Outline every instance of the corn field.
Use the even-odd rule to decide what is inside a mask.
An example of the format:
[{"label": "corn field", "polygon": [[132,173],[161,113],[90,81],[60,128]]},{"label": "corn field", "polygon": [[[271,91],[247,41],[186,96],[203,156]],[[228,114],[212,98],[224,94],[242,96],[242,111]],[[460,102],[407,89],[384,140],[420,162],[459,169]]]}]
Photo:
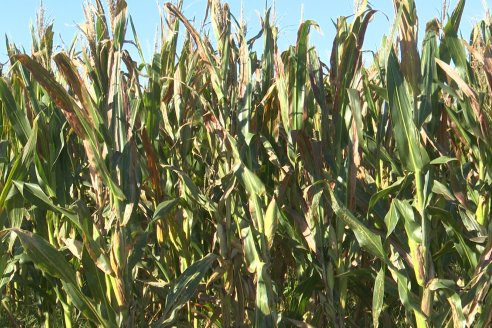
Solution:
[{"label": "corn field", "polygon": [[365,32],[376,12],[363,0],[354,16],[338,18],[329,63],[322,63],[315,47],[309,43],[310,30],[319,28],[310,19],[300,23],[295,44],[280,52],[274,12],[265,10],[260,27],[248,26],[218,0],[209,0],[202,28],[196,27],[182,13],[183,2],[165,3],[154,54],[146,60],[125,0],[96,0],[85,5],[85,20],[76,39],[62,50],[54,47],[54,23],[43,20],[42,9],[32,33],[32,50],[29,54],[8,40],[9,63],[0,70],[0,326],[11,327],[405,327],[489,327],[492,323],[492,237],[491,207],[492,173],[492,19],[488,11],[464,40],[459,31],[466,0],[460,0],[448,14],[425,24],[425,38],[418,42],[418,11],[413,0],[394,0],[395,18],[375,53],[363,52]]}]

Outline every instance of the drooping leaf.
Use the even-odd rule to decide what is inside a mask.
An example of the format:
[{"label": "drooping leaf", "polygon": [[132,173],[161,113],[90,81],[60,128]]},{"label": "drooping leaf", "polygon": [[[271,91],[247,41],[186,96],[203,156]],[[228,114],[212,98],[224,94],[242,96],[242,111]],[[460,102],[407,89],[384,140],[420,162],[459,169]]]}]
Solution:
[{"label": "drooping leaf", "polygon": [[175,320],[176,312],[180,309],[196,294],[198,286],[207,274],[217,258],[217,256],[213,254],[208,254],[208,255],[190,265],[171,285],[168,293],[166,297],[166,301],[162,317],[152,326],[157,327],[169,325]]},{"label": "drooping leaf", "polygon": [[439,289],[444,291],[448,300],[451,309],[452,315],[453,326],[457,328],[463,328],[467,326],[466,319],[463,311],[462,304],[459,294],[455,290],[456,287],[454,281],[439,279],[435,278],[430,281],[428,285],[429,289],[434,291]]},{"label": "drooping leaf", "polygon": [[11,231],[15,233],[21,241],[30,258],[36,265],[39,269],[48,274],[61,280],[64,289],[70,296],[73,303],[84,315],[88,319],[97,324],[104,326],[109,325],[97,309],[93,300],[92,300],[84,294],[78,285],[75,272],[63,255],[45,240],[37,235],[20,229],[12,229]]},{"label": "drooping leaf", "polygon": [[400,177],[392,184],[384,189],[379,191],[371,196],[371,198],[369,202],[368,211],[369,212],[373,209],[376,203],[380,200],[390,195],[390,194],[399,190],[405,185],[408,179],[408,175],[404,177]]},{"label": "drooping leaf", "polygon": [[173,210],[178,204],[180,199],[176,198],[174,199],[173,199],[161,202],[156,208],[153,215],[152,219],[149,223],[149,225],[153,222],[162,218],[169,214],[169,212]]},{"label": "drooping leaf", "polygon": [[383,248],[380,236],[373,232],[369,229],[352,214],[338,199],[332,190],[328,188],[330,195],[331,201],[331,205],[337,217],[344,221],[353,231],[360,245],[368,251],[373,255],[379,258],[385,262],[387,261],[387,257],[386,253]]},{"label": "drooping leaf", "polygon": [[437,158],[436,158],[431,161],[430,162],[431,165],[435,165],[446,164],[452,161],[456,161],[458,159],[445,156],[441,156]]}]

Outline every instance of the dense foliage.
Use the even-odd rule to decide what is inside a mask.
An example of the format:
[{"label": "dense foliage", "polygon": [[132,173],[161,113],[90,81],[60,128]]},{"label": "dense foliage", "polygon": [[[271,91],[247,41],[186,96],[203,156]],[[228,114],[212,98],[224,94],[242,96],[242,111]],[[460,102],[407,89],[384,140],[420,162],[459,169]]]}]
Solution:
[{"label": "dense foliage", "polygon": [[247,40],[246,26],[218,0],[208,0],[206,27],[199,31],[181,14],[181,4],[165,4],[158,44],[150,62],[146,62],[124,0],[98,1],[86,6],[86,21],[74,42],[63,51],[53,50],[53,25],[45,23],[41,14],[33,31],[32,52],[27,55],[8,42],[9,66],[4,66],[0,81],[0,281],[2,327],[26,325],[108,327],[188,326],[201,327],[276,327],[411,326],[486,327],[492,324],[492,245],[490,220],[492,163],[492,23],[490,15],[476,25],[468,41],[458,36],[465,0],[460,0],[449,18],[428,22],[423,43],[417,44],[417,12],[413,0],[395,0],[395,20],[387,37],[365,67],[361,59],[366,28],[377,12],[364,5],[352,18],[338,18],[330,63],[322,63],[309,41],[310,29],[318,27],[314,21],[304,21],[299,27],[296,44],[281,53],[276,45],[278,32],[270,11],[266,11],[257,35]]}]

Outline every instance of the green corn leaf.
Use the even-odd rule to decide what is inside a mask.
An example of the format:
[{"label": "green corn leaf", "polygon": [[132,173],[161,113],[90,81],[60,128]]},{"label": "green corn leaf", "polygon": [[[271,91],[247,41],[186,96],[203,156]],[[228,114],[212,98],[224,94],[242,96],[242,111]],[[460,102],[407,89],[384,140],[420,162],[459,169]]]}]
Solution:
[{"label": "green corn leaf", "polygon": [[41,188],[39,185],[35,184],[18,181],[14,181],[14,184],[24,198],[32,204],[36,206],[46,210],[50,210],[56,213],[65,215],[67,217],[78,227],[80,227],[80,221],[75,213],[55,205],[52,201]]},{"label": "green corn leaf", "polygon": [[164,308],[162,317],[153,326],[155,327],[168,326],[175,320],[176,312],[180,309],[195,295],[198,286],[210,270],[213,264],[216,260],[217,256],[213,254],[208,254],[207,256],[195,262],[184,271],[178,278],[178,279],[171,284],[170,289],[166,297],[166,304]]},{"label": "green corn leaf", "polygon": [[376,277],[374,286],[373,295],[372,311],[373,317],[373,324],[375,328],[379,327],[379,317],[382,311],[382,308],[384,304],[384,293],[385,271],[383,266],[379,271]]},{"label": "green corn leaf", "polygon": [[116,316],[117,314],[115,309],[111,307],[110,301],[107,296],[108,289],[110,288],[108,284],[106,279],[108,276],[101,270],[99,270],[96,264],[86,251],[83,251],[81,264],[82,263],[84,270],[84,276],[87,281],[87,286],[90,292],[91,297],[98,303],[101,305],[101,310],[107,314],[108,321],[115,323],[111,326],[116,326]]},{"label": "green corn leaf", "polygon": [[439,114],[435,109],[438,104],[438,97],[437,93],[438,87],[435,82],[438,79],[437,74],[437,68],[435,58],[438,50],[437,45],[437,29],[431,28],[426,32],[423,44],[422,51],[422,101],[419,108],[417,123],[416,122],[417,127],[421,127],[431,113],[437,117],[432,118],[437,121]]},{"label": "green corn leaf", "polygon": [[[421,49],[417,48],[416,0],[393,0],[395,19],[381,47],[372,54],[363,50],[366,32],[375,13],[364,0],[354,16],[338,18],[329,63],[311,42],[312,21],[300,22],[295,43],[284,48],[272,9],[266,8],[259,29],[234,16],[234,8],[219,0],[208,0],[203,22],[192,22],[183,13],[183,0],[165,4],[149,63],[146,59],[125,0],[95,0],[85,8],[86,19],[72,44],[54,54],[52,24],[32,26],[32,55],[28,55],[6,39],[9,63],[0,67],[0,288],[2,295],[0,326],[24,322],[23,313],[39,310],[35,317],[46,326],[171,326],[264,327],[365,326],[449,326],[490,326],[492,253],[487,231],[491,205],[492,154],[490,144],[492,65],[492,23],[488,15],[476,25],[466,43],[459,34],[466,0],[456,0],[452,16],[428,23]],[[40,304],[39,309],[22,306],[34,300]],[[128,20],[134,36],[126,35]],[[247,41],[251,27],[256,36]]]},{"label": "green corn leaf", "polygon": [[11,123],[16,135],[24,146],[26,144],[31,134],[31,126],[26,115],[26,111],[19,108],[16,103],[12,93],[4,78],[0,78],[0,100],[3,105],[5,113],[6,113]]},{"label": "green corn leaf", "polygon": [[184,172],[176,168],[167,165],[162,167],[166,168],[164,169],[170,170],[177,174],[181,181],[182,182],[186,197],[190,198],[196,202],[205,209],[212,212],[216,211],[216,204],[210,200],[207,196],[203,194],[190,177]]},{"label": "green corn leaf", "polygon": [[491,325],[492,323],[492,315],[490,311],[491,311],[492,307],[492,293],[488,293],[484,303],[483,308],[487,310],[483,311],[482,312],[476,321],[475,320],[476,327],[486,327]]},{"label": "green corn leaf", "polygon": [[83,294],[77,282],[75,272],[62,254],[46,241],[38,235],[18,229],[10,230],[15,233],[21,241],[30,258],[40,270],[58,279],[60,279],[66,292],[70,296],[73,303],[84,315],[89,320],[104,327],[111,327],[103,318],[92,300]]},{"label": "green corn leaf", "polygon": [[436,180],[433,185],[432,188],[432,192],[436,194],[442,195],[446,200],[452,201],[456,201],[456,199],[451,190],[444,184]]},{"label": "green corn leaf", "polygon": [[292,130],[298,130],[302,129],[303,119],[303,114],[305,109],[306,83],[307,76],[308,54],[309,31],[311,27],[319,29],[319,28],[316,22],[310,20],[303,22],[299,28],[297,36],[296,55],[296,64],[292,112],[291,114]]},{"label": "green corn leaf", "polygon": [[392,202],[390,206],[390,209],[386,215],[384,219],[386,225],[387,231],[386,239],[387,238],[388,238],[395,229],[400,219],[400,214],[395,203],[396,202]]},{"label": "green corn leaf", "polygon": [[450,239],[454,240],[454,247],[459,255],[463,263],[463,267],[468,268],[475,268],[478,262],[477,255],[470,246],[470,242],[463,233],[462,229],[456,220],[450,212],[446,210],[437,207],[429,206],[429,214],[436,218],[438,218],[446,228],[449,233],[448,235]]},{"label": "green corn leaf", "polygon": [[361,147],[364,149],[366,148],[364,133],[364,127],[362,113],[362,104],[360,95],[358,90],[352,89],[347,90],[351,110],[352,110],[353,119],[355,123],[357,134],[358,141]]},{"label": "green corn leaf", "polygon": [[420,142],[420,136],[413,119],[413,107],[410,101],[410,94],[400,70],[397,58],[394,50],[391,50],[388,58],[387,75],[387,81],[390,109],[393,126],[393,132],[396,142],[399,156],[403,165],[411,172],[422,171],[429,161],[428,155],[425,149]]},{"label": "green corn leaf", "polygon": [[380,236],[370,230],[351,213],[337,198],[332,190],[328,187],[330,195],[331,201],[331,205],[337,217],[344,221],[353,231],[360,245],[368,251],[373,255],[379,258],[385,262],[388,261],[386,253],[383,248]]},{"label": "green corn leaf", "polygon": [[69,219],[72,224],[78,229],[84,239],[84,243],[92,258],[98,267],[107,274],[112,274],[111,266],[110,266],[109,261],[104,251],[93,239],[88,228],[88,219],[80,221],[78,213],[71,209],[67,209],[56,205],[44,192],[39,185],[17,181],[14,181],[15,186],[26,200],[32,204],[42,209],[49,210],[62,215]]},{"label": "green corn leaf", "polygon": [[149,226],[154,222],[164,217],[170,213],[179,203],[179,199],[177,197],[176,199],[168,200],[160,203],[156,208],[154,212],[154,214],[151,221],[149,222]]},{"label": "green corn leaf", "polygon": [[272,300],[272,295],[271,290],[272,284],[265,263],[260,262],[257,267],[257,271],[256,298],[255,321],[255,327],[266,328],[277,327],[276,315],[274,310],[271,306]]},{"label": "green corn leaf", "polygon": [[425,318],[425,316],[420,309],[420,305],[416,296],[411,293],[409,286],[409,280],[405,274],[399,271],[393,269],[392,271],[397,277],[398,292],[400,300],[407,310],[415,312],[418,318]]},{"label": "green corn leaf", "polygon": [[225,92],[223,88],[222,81],[219,69],[214,56],[212,54],[208,44],[199,34],[190,22],[191,21],[187,20],[178,8],[169,2],[165,4],[166,11],[167,10],[178,18],[185,26],[188,31],[195,42],[197,46],[197,52],[209,70],[211,81],[212,79],[212,86],[214,91],[217,95],[219,101],[223,101],[225,96]]},{"label": "green corn leaf", "polygon": [[252,273],[256,272],[258,266],[260,262],[260,256],[258,252],[256,243],[255,242],[255,238],[252,230],[250,226],[248,226],[241,229],[241,236],[243,243],[243,247],[242,247],[246,264],[248,271]]},{"label": "green corn leaf", "polygon": [[422,232],[420,224],[416,220],[414,213],[413,208],[407,201],[402,201],[398,199],[393,200],[402,218],[404,219],[405,227],[407,234],[414,242],[418,243],[422,243]]},{"label": "green corn leaf", "polygon": [[238,122],[243,138],[250,132],[250,126],[252,107],[253,85],[251,79],[251,60],[244,34],[242,36],[242,40],[240,47],[240,77],[239,94],[240,98],[239,105]]},{"label": "green corn leaf", "polygon": [[[467,323],[466,318],[463,311],[462,303],[460,297],[455,290],[457,286],[456,286],[454,281],[450,280],[438,279],[436,278],[431,280],[428,284],[428,288],[433,291],[438,290],[443,290],[449,303],[451,309],[453,326],[463,328],[467,327]],[[436,321],[436,325],[439,325],[440,323]]]},{"label": "green corn leaf", "polygon": [[385,189],[381,190],[376,193],[372,195],[369,201],[368,212],[370,212],[378,202],[379,201],[389,196],[390,194],[400,190],[401,189],[403,189],[406,184],[408,180],[408,176],[404,176],[406,177],[398,177],[396,181]]},{"label": "green corn leaf", "polygon": [[457,34],[459,30],[464,9],[465,9],[466,0],[459,0],[456,5],[455,9],[453,11],[451,16],[446,24],[444,28],[445,34],[448,35]]},{"label": "green corn leaf", "polygon": [[37,141],[38,129],[37,118],[34,122],[31,134],[26,144],[22,150],[22,154],[17,155],[12,167],[7,177],[1,190],[0,197],[0,214],[2,213],[5,207],[5,202],[15,180],[19,179],[23,179],[27,174],[32,163],[36,155],[36,147]]},{"label": "green corn leaf", "polygon": [[394,201],[403,220],[406,233],[408,237],[408,244],[417,281],[422,287],[425,283],[426,271],[425,262],[423,250],[423,235],[421,223],[417,221],[412,206],[406,201],[402,201],[396,198]]},{"label": "green corn leaf", "polygon": [[241,163],[236,166],[235,172],[242,182],[247,192],[251,195],[261,195],[265,193],[265,187],[263,183],[260,178],[245,166],[245,165]]},{"label": "green corn leaf", "polygon": [[[16,263],[16,260],[10,259],[7,252],[7,249],[4,248],[2,244],[0,244],[0,293],[2,293],[4,288],[11,280],[15,276],[13,275]],[[0,238],[7,234],[7,230],[0,230]]]},{"label": "green corn leaf", "polygon": [[[91,124],[87,113],[79,108],[79,107],[60,83],[58,83],[50,72],[46,70],[43,66],[29,56],[24,55],[16,55],[14,58],[23,64],[22,65],[30,71],[34,78],[45,90],[58,107],[63,110],[65,116],[70,125],[85,142],[84,146],[88,156],[102,178],[115,196],[122,201],[126,198],[112,178],[100,154],[100,147],[97,140],[94,136],[94,128]],[[65,65],[61,67],[67,68]]]},{"label": "green corn leaf", "polygon": [[445,156],[441,156],[437,158],[436,158],[431,161],[430,162],[431,165],[435,165],[446,164],[452,161],[458,161],[456,160],[458,159]]},{"label": "green corn leaf", "polygon": [[[440,45],[439,53],[439,57],[445,62],[449,64],[451,59],[458,59],[460,67],[463,62],[459,59],[463,59],[456,56],[457,53],[455,48],[454,51],[452,48],[459,45],[457,44],[458,38],[457,38],[460,25],[465,6],[466,0],[459,0],[451,16],[444,27],[444,37]],[[455,55],[455,57],[453,58],[453,52]]]},{"label": "green corn leaf", "polygon": [[125,0],[121,0],[116,3],[116,8],[114,15],[115,15],[113,25],[113,29],[114,47],[118,50],[122,49],[125,38],[127,21],[126,20],[126,11],[127,5]]}]

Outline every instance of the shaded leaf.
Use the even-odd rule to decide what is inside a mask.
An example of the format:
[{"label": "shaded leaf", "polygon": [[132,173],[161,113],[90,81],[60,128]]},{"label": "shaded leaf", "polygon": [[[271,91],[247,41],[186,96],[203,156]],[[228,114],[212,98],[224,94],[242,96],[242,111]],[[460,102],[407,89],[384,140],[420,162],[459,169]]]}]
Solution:
[{"label": "shaded leaf", "polygon": [[197,261],[190,266],[171,284],[170,289],[166,297],[166,301],[162,317],[152,326],[157,327],[163,325],[169,325],[174,321],[177,311],[183,307],[196,293],[198,286],[210,270],[212,265],[218,257],[213,254],[208,254],[208,255]]}]

